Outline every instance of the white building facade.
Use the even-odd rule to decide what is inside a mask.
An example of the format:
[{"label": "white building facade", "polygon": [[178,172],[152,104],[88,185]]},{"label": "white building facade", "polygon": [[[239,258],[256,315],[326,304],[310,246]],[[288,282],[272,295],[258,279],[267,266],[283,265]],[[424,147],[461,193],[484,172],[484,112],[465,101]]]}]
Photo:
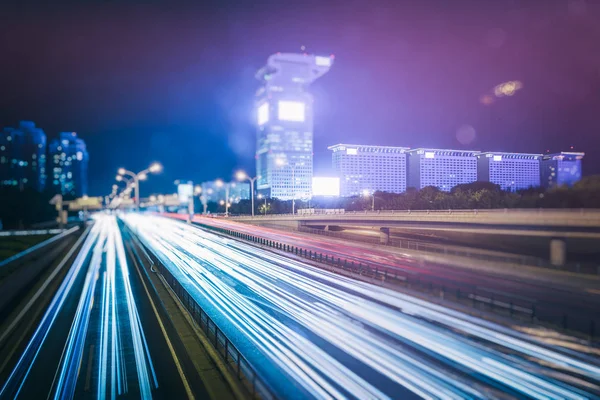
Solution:
[{"label": "white building facade", "polygon": [[478,155],[478,180],[491,182],[500,186],[502,190],[515,192],[514,191],[540,186],[540,166],[541,154],[514,153],[494,152],[486,152]]},{"label": "white building facade", "polygon": [[332,162],[334,171],[340,179],[340,196],[346,197],[360,195],[366,190],[370,192],[379,191],[394,193],[401,193],[407,190],[407,154],[408,148],[402,147],[340,144],[327,147],[332,151]]},{"label": "white building facade", "polygon": [[443,191],[449,191],[456,185],[474,182],[478,180],[477,156],[481,153],[477,151],[433,149],[418,148],[408,152],[408,186],[420,189],[429,186],[433,186],[438,188]]}]

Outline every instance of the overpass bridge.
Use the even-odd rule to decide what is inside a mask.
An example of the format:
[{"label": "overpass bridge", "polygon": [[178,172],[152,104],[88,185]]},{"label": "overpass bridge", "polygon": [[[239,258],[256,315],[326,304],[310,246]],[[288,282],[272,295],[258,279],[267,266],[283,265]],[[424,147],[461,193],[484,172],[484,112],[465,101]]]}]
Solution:
[{"label": "overpass bridge", "polygon": [[300,214],[279,214],[256,216],[239,216],[230,218],[237,221],[262,226],[284,226],[299,229],[307,227],[329,230],[350,230],[367,229],[379,231],[381,244],[389,243],[390,235],[406,235],[426,237],[431,239],[467,243],[473,242],[503,250],[514,249],[544,251],[555,265],[563,265],[566,261],[568,247],[570,253],[587,254],[586,258],[600,257],[600,209],[495,209],[491,210],[403,210],[346,212],[342,210],[330,213]]}]

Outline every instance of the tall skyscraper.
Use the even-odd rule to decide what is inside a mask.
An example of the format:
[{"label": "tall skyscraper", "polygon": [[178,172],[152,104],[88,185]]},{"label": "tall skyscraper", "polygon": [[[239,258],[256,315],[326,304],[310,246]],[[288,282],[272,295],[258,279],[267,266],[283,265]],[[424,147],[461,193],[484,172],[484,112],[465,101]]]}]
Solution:
[{"label": "tall skyscraper", "polygon": [[302,198],[311,196],[313,169],[313,97],[307,90],[310,84],[329,71],[333,63],[333,58],[305,54],[277,53],[269,57],[266,65],[257,72],[256,78],[264,84],[256,93],[257,126],[258,124],[256,157],[257,173],[257,189],[264,195],[285,200]]},{"label": "tall skyscraper", "polygon": [[393,193],[400,193],[406,191],[407,183],[407,154],[408,148],[402,147],[381,146],[338,144],[327,148],[332,151],[332,158],[333,168],[340,179],[340,196],[353,196],[362,194],[364,190],[375,191],[381,191]]},{"label": "tall skyscraper", "polygon": [[477,159],[478,151],[456,150],[428,149],[419,148],[408,151],[408,169],[409,181],[408,186],[420,189],[429,186],[434,186],[443,191],[450,191],[455,185],[477,181]]},{"label": "tall skyscraper", "polygon": [[542,186],[547,187],[561,186],[563,185],[572,186],[573,184],[581,179],[582,173],[581,161],[586,153],[580,152],[559,152],[561,153],[547,154],[543,155],[541,163],[541,182]]},{"label": "tall skyscraper", "polygon": [[0,134],[0,186],[17,186],[22,189],[27,188],[31,188],[38,191],[43,191],[45,187],[46,177],[46,136],[43,130],[36,127],[34,122],[26,121],[20,121],[18,128],[4,128]]},{"label": "tall skyscraper", "polygon": [[82,139],[78,138],[76,132],[61,132],[59,139],[55,139],[50,142],[49,149],[50,164],[52,169],[52,183],[56,192],[65,195],[80,197],[88,193],[88,163],[89,157],[85,143]]},{"label": "tall skyscraper", "polygon": [[500,186],[502,190],[511,191],[515,191],[540,186],[540,166],[541,154],[510,153],[492,152],[486,152],[477,155],[478,159],[478,180],[491,182]]}]

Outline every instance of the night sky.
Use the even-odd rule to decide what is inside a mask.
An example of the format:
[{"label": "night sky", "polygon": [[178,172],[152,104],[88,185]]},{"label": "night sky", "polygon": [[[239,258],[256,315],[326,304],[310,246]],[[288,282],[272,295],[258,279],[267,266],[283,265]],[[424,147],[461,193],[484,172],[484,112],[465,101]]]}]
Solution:
[{"label": "night sky", "polygon": [[[174,179],[206,180],[229,177],[238,168],[254,171],[255,138],[253,96],[259,84],[253,75],[272,52],[299,52],[302,45],[311,53],[336,56],[332,70],[312,86],[315,103],[315,173],[328,174],[332,160],[326,146],[341,142],[367,144],[505,151],[538,152],[569,150],[585,151],[584,175],[600,172],[600,1],[484,1],[480,0],[350,1],[163,1],[79,1],[49,6],[23,0],[0,6],[0,126],[14,125],[22,119],[35,121],[51,139],[61,131],[76,131],[87,143],[90,156],[90,195],[109,194],[118,166],[141,170],[155,160],[163,163],[165,171],[142,185],[142,193],[175,191]],[[481,96],[490,93],[496,84],[517,79],[524,85],[514,96],[497,99],[492,105],[481,104]],[[476,131],[471,143],[456,132],[469,132]]]}]

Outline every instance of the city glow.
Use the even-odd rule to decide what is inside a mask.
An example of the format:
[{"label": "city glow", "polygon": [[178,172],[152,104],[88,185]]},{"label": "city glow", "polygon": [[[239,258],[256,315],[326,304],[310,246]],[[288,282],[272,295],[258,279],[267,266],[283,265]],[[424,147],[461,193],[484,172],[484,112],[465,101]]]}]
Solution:
[{"label": "city glow", "polygon": [[126,169],[124,168],[119,168],[118,170],[118,174],[123,175],[126,173]]},{"label": "city glow", "polygon": [[145,181],[143,180],[147,180],[148,176],[146,173],[142,173],[144,174],[139,174],[138,176],[138,180]]},{"label": "city glow", "polygon": [[183,184],[179,184],[177,187],[178,193],[178,197],[181,204],[186,204],[189,202],[190,198],[192,198],[194,190],[193,185],[190,183],[185,183]]},{"label": "city glow", "polygon": [[266,101],[258,107],[257,111],[258,125],[263,125],[268,122],[269,118],[269,105]]},{"label": "city glow", "polygon": [[312,192],[313,196],[334,196],[336,197],[340,195],[340,179],[337,177],[313,177],[312,182]]},{"label": "city glow", "polygon": [[221,179],[217,179],[215,182],[215,185],[220,188],[223,187],[224,183]]},{"label": "city glow", "polygon": [[278,101],[278,119],[284,121],[288,121],[301,122],[305,120],[305,105],[303,102],[293,101]]}]

